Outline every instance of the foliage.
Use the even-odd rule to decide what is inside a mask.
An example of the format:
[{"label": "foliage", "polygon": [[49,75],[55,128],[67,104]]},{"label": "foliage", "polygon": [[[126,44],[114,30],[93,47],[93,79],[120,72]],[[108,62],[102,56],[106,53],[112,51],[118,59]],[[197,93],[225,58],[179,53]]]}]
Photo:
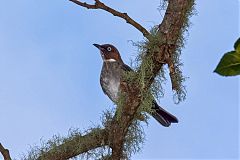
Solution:
[{"label": "foliage", "polygon": [[226,53],[224,55],[221,59],[219,63],[214,71],[220,75],[225,76],[233,76],[240,75],[240,38],[235,42],[234,46],[234,50]]}]

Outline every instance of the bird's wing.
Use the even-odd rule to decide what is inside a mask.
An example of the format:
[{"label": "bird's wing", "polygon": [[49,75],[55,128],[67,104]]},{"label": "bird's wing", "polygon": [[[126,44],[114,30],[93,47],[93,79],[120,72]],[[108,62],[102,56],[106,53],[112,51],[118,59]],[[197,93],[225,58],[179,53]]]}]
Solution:
[{"label": "bird's wing", "polygon": [[103,83],[105,82],[101,79],[103,78],[101,76],[100,81],[101,87],[104,93],[105,94],[107,95],[107,93],[104,87],[101,86],[103,86],[107,85]]},{"label": "bird's wing", "polygon": [[123,64],[122,67],[123,70],[126,71],[133,71],[133,69],[132,68],[125,64]]}]

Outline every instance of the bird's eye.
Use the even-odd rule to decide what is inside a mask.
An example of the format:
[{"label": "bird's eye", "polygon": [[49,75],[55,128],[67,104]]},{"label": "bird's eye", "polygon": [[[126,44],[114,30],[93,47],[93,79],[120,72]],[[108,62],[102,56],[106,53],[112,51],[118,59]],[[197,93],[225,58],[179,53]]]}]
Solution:
[{"label": "bird's eye", "polygon": [[111,52],[110,51],[113,49],[111,47],[107,47],[107,51]]}]

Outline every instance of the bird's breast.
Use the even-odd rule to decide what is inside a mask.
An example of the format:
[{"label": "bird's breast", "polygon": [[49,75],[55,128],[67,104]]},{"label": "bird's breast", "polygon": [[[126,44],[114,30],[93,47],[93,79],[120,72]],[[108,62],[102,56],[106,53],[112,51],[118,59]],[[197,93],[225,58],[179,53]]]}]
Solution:
[{"label": "bird's breast", "polygon": [[102,69],[101,74],[100,82],[103,90],[108,96],[112,101],[116,103],[118,98],[120,82],[121,73],[121,69],[119,65],[116,63],[108,63],[110,64],[105,64]]}]

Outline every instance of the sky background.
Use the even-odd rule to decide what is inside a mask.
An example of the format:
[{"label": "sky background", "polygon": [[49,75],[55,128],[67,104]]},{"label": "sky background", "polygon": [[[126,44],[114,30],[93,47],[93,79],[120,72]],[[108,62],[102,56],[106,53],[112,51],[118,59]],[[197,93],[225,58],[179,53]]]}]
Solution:
[{"label": "sky background", "polygon": [[[40,139],[48,140],[53,134],[67,135],[69,128],[76,128],[85,129],[94,124],[98,124],[102,113],[105,109],[114,107],[113,103],[103,93],[100,87],[99,78],[102,62],[100,55],[92,43],[110,43],[115,45],[119,50],[126,64],[137,55],[137,50],[130,41],[141,41],[143,37],[137,30],[120,19],[100,10],[89,10],[80,7],[66,0],[36,0],[2,1],[0,7],[0,123],[0,142],[10,150],[12,157],[17,158],[28,151],[30,146],[40,144]],[[185,83],[187,90],[187,100],[178,105],[173,103],[169,80],[165,87],[165,96],[161,101],[161,105],[178,117],[179,123],[167,128],[160,126],[154,119],[150,119],[149,126],[145,125],[146,140],[142,152],[133,156],[133,160],[174,159],[239,159],[239,79],[235,77],[222,77],[212,72],[224,53],[233,49],[233,44],[239,35],[239,5],[237,0],[198,0],[196,7],[198,15],[191,18],[192,25],[189,29],[189,34],[182,58],[184,63],[183,70],[184,75],[189,77]],[[148,29],[160,22],[162,18],[157,9],[160,1],[156,0],[150,1],[128,0],[115,1],[105,0],[104,2],[110,6],[128,14]]]}]

